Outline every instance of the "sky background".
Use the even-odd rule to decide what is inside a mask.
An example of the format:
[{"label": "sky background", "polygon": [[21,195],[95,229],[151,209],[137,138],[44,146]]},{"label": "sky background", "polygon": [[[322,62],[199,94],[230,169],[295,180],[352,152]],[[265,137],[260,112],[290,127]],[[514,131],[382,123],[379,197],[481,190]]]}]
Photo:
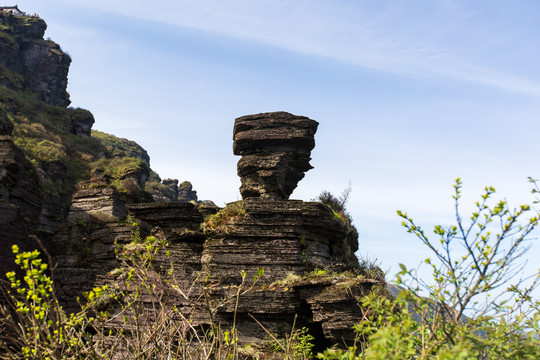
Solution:
[{"label": "sky background", "polygon": [[[323,189],[338,194],[350,183],[353,189],[348,208],[359,231],[360,256],[378,260],[391,278],[399,269],[398,262],[414,269],[428,254],[419,241],[405,231],[395,210],[404,210],[427,229],[436,224],[455,224],[452,194],[453,179],[462,177],[464,213],[469,212],[486,184],[498,189],[496,197],[516,205],[532,201],[527,176],[540,177],[538,149],[540,102],[540,29],[538,1],[357,0],[257,0],[165,1],[115,0],[18,0],[19,9],[42,16],[48,24],[47,35],[72,56],[68,87],[73,106],[87,108],[95,114],[95,129],[136,141],[149,152],[152,167],[161,177],[192,181],[200,199],[210,199],[220,206],[240,198],[236,164],[239,158],[232,155],[232,130],[235,117],[269,111],[285,111],[309,117],[320,122],[311,162],[313,166],[290,198],[308,200],[315,198]],[[529,255],[528,271],[539,270],[540,247],[534,240]]]}]

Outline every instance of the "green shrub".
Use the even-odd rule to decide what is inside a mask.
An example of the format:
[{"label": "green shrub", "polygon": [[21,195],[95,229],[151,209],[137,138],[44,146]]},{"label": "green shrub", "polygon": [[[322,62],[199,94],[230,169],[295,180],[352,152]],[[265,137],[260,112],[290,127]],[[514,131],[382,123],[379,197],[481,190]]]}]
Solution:
[{"label": "green shrub", "polygon": [[208,235],[212,234],[216,232],[227,232],[229,229],[229,225],[234,221],[238,221],[242,219],[246,216],[246,210],[243,201],[238,201],[233,203],[229,203],[226,207],[216,213],[212,215],[207,216],[204,221],[201,225],[201,229],[204,233]]},{"label": "green shrub", "polygon": [[523,264],[522,257],[527,248],[526,241],[538,224],[538,214],[529,204],[522,205],[516,209],[511,209],[506,200],[492,203],[494,188],[488,187],[475,204],[476,208],[466,222],[460,213],[461,180],[457,179],[454,187],[455,193],[456,225],[434,227],[434,238],[430,236],[404,212],[398,211],[408,232],[415,235],[434,254],[434,259],[428,258],[425,262],[431,269],[433,277],[430,281],[416,277],[417,272],[406,269],[402,264],[397,279],[399,286],[407,285],[395,300],[371,295],[361,299],[365,320],[356,326],[358,337],[363,343],[348,350],[329,350],[317,355],[321,359],[512,359],[540,359],[540,302],[532,298],[532,291],[538,284],[540,273],[534,275],[528,284],[518,277]]},{"label": "green shrub", "polygon": [[[221,300],[216,304],[210,304],[207,291],[210,286],[207,280],[190,286],[187,290],[177,282],[174,276],[174,264],[170,261],[170,268],[162,268],[154,262],[156,258],[163,255],[166,244],[151,236],[141,241],[139,234],[134,233],[132,242],[121,249],[119,256],[122,265],[108,274],[117,280],[110,284],[95,288],[85,294],[81,312],[67,315],[54,295],[54,282],[47,273],[48,267],[41,259],[39,251],[21,252],[15,245],[16,262],[22,270],[22,276],[13,271],[7,274],[8,282],[3,289],[4,296],[0,302],[0,359],[108,359],[121,357],[127,359],[239,359],[238,335],[236,329],[236,311],[241,297],[253,289],[265,272],[259,268],[252,282],[246,278],[246,272],[241,272],[242,282],[235,287],[234,294]],[[229,302],[235,303],[235,319],[230,329],[222,329],[220,324],[212,322],[211,329],[197,328],[192,318],[183,313],[171,293],[181,297],[192,306],[207,310],[211,319],[217,308]],[[307,335],[299,332],[296,352],[308,351]],[[189,295],[196,285],[203,289],[203,297]],[[165,259],[170,256],[165,251]]]},{"label": "green shrub", "polygon": [[[16,262],[24,275],[22,279],[14,271],[6,274],[9,284],[4,290],[4,295],[7,305],[0,304],[0,322],[3,326],[0,336],[0,351],[3,359],[58,359],[63,358],[77,359],[98,358],[92,346],[88,345],[88,327],[95,320],[84,312],[69,315],[64,312],[54,294],[52,278],[47,273],[48,266],[40,258],[40,254],[37,250],[30,252],[20,252],[18,247],[14,244],[13,252],[16,256]],[[102,292],[104,288],[95,288],[91,293],[93,297]]]},{"label": "green shrub", "polygon": [[135,142],[127,139],[121,138],[102,132],[96,130],[92,130],[92,137],[100,141],[107,149],[111,157],[124,158],[134,158],[139,159],[143,161],[148,165],[150,160],[146,150],[139,145]]}]

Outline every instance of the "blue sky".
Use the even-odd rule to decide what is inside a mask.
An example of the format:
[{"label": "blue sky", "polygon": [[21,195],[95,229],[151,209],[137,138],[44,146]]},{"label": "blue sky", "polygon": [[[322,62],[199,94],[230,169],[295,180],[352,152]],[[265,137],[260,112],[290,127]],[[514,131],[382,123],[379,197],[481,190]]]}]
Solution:
[{"label": "blue sky", "polygon": [[[236,158],[232,153],[232,127],[235,118],[246,114],[283,110],[320,121],[312,163],[313,167],[291,197],[309,201],[325,189],[338,194],[351,182],[353,191],[348,207],[360,232],[360,256],[379,259],[384,269],[396,273],[400,262],[414,268],[427,254],[418,241],[402,230],[396,209],[405,210],[421,224],[453,223],[452,183],[457,176],[464,181],[464,206],[476,200],[485,185],[495,186],[499,196],[516,205],[530,200],[527,176],[539,177],[538,144],[540,104],[540,24],[537,20],[539,1],[506,1],[396,0],[392,1],[298,0],[127,1],[19,0],[21,10],[38,14],[48,22],[47,34],[72,56],[68,90],[74,105],[92,110],[97,120],[93,128],[137,141],[150,153],[152,167],[162,176],[192,181],[200,199],[210,199],[220,205],[239,198]],[[532,261],[540,256],[540,246],[534,244],[528,255]],[[528,271],[538,270],[538,265],[530,264]]]}]

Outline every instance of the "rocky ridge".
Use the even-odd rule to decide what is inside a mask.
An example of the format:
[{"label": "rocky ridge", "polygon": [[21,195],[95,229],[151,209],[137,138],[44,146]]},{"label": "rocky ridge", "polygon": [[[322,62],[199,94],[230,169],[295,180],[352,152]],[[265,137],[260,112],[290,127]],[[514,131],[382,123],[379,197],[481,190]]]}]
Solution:
[{"label": "rocky ridge", "polygon": [[[3,85],[13,89],[27,88],[48,104],[58,106],[66,106],[70,104],[69,95],[66,90],[67,86],[67,76],[71,59],[67,54],[62,51],[59,45],[50,40],[44,40],[43,36],[47,26],[44,20],[35,16],[17,16],[7,12],[0,12],[0,23],[4,28],[0,37],[0,50],[2,54],[0,65],[5,69],[0,81]],[[14,74],[10,76],[6,73],[6,69]]]},{"label": "rocky ridge", "polygon": [[24,250],[39,247],[31,235],[38,236],[46,246],[52,242],[56,232],[66,225],[76,184],[92,179],[99,184],[103,182],[113,190],[131,201],[151,201],[153,196],[160,197],[161,189],[152,189],[152,195],[145,190],[151,173],[150,158],[144,149],[134,142],[92,130],[95,118],[88,110],[68,108],[69,95],[66,91],[68,70],[71,59],[61,50],[59,45],[43,38],[47,26],[44,20],[36,16],[19,15],[0,11],[0,89],[0,200],[2,207],[0,214],[0,256],[4,260],[0,264],[0,271],[6,272],[12,262],[11,245],[17,244]]},{"label": "rocky ridge", "polygon": [[[310,166],[309,162],[318,123],[306,117],[280,112],[250,115],[235,119],[233,153],[242,156],[238,165],[243,200],[232,203],[221,209],[208,202],[198,202],[191,184],[173,179],[162,180],[151,170],[149,154],[136,143],[92,130],[93,116],[87,110],[66,108],[70,98],[63,95],[67,78],[66,58],[57,51],[60,47],[41,39],[46,26],[42,19],[31,17],[18,17],[4,14],[0,19],[4,28],[0,33],[6,51],[0,66],[4,87],[0,88],[0,248],[2,265],[11,263],[9,248],[15,243],[28,250],[37,246],[32,236],[39,236],[56,263],[55,277],[58,296],[68,311],[78,310],[77,296],[95,286],[107,284],[111,291],[128,295],[135,290],[126,284],[126,263],[160,243],[148,267],[158,293],[147,294],[142,300],[144,310],[151,314],[158,298],[179,309],[174,322],[191,317],[193,332],[203,332],[217,322],[224,329],[236,328],[241,344],[263,344],[268,341],[266,329],[283,338],[295,326],[308,328],[319,347],[350,345],[356,338],[351,326],[362,320],[362,311],[356,298],[385,283],[383,278],[375,278],[360,266],[354,253],[358,248],[357,237],[351,235],[351,223],[323,203],[287,200]],[[119,321],[123,306],[121,302],[103,304],[113,317],[107,324],[113,331],[133,332],[135,323]],[[247,279],[257,278],[236,306],[233,300]],[[47,91],[34,86],[27,76],[33,71],[44,72],[37,76]]]},{"label": "rocky ridge", "polygon": [[[92,286],[106,284],[111,291],[129,294],[132,288],[126,285],[126,254],[136,254],[155,243],[163,244],[163,249],[155,255],[151,268],[153,285],[157,290],[143,297],[143,308],[154,309],[160,300],[179,308],[177,322],[190,317],[193,329],[209,329],[216,321],[223,330],[234,326],[241,344],[264,344],[268,342],[267,330],[285,338],[294,326],[307,327],[319,347],[352,345],[356,338],[352,326],[362,320],[363,313],[357,298],[384,284],[384,277],[375,277],[360,266],[354,252],[358,247],[357,238],[349,236],[350,224],[324,203],[276,199],[268,196],[250,197],[229,204],[223,209],[194,203],[148,202],[133,203],[129,198],[118,196],[112,188],[90,183],[82,187],[74,194],[69,217],[69,229],[59,244],[73,244],[57,258],[61,296],[68,303],[79,283],[79,292],[89,290]],[[265,272],[235,306],[232,300],[248,278],[258,278],[262,268]],[[135,325],[130,322],[114,321],[108,324],[112,329],[130,331]],[[125,310],[119,302],[106,307],[114,319]],[[280,122],[286,117],[294,120],[299,118],[279,111]],[[287,169],[299,173],[300,169],[292,169],[289,162]],[[270,118],[275,114],[267,112],[263,117]],[[210,313],[207,306],[215,306]],[[264,131],[257,135],[264,138]],[[73,311],[77,304],[71,303]]]}]

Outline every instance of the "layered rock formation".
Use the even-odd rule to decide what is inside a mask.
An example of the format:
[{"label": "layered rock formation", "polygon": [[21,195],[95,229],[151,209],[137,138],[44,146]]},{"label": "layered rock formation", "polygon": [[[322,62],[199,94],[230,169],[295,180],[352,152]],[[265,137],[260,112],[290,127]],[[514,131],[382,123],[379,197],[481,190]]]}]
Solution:
[{"label": "layered rock formation", "polygon": [[185,181],[179,184],[178,179],[165,179],[161,181],[161,185],[166,188],[166,191],[162,191],[153,195],[155,201],[160,202],[166,202],[170,201],[175,202],[197,202],[198,200],[196,191],[194,191],[191,182]]},{"label": "layered rock formation", "polygon": [[[216,324],[223,329],[234,328],[241,344],[266,344],[268,331],[283,338],[295,327],[307,327],[320,349],[333,345],[346,346],[354,344],[355,336],[352,326],[362,320],[362,311],[356,297],[367,294],[376,285],[383,285],[384,279],[371,279],[359,265],[352,249],[358,249],[357,239],[348,237],[350,224],[322,203],[275,199],[288,195],[282,190],[292,191],[293,186],[278,181],[277,173],[301,174],[309,159],[309,150],[293,143],[299,134],[281,143],[277,150],[283,156],[285,144],[303,159],[297,169],[291,161],[283,168],[275,168],[273,180],[257,184],[251,179],[252,188],[260,189],[259,196],[228,204],[224,209],[187,203],[161,202],[132,204],[127,198],[115,194],[113,189],[97,186],[81,187],[74,196],[70,214],[72,224],[61,243],[85,244],[86,253],[69,252],[68,261],[60,264],[59,269],[70,277],[62,282],[62,295],[74,296],[66,289],[73,289],[77,283],[107,285],[114,292],[129,297],[136,287],[154,289],[140,296],[141,308],[151,311],[143,317],[152,320],[156,308],[174,307],[171,317],[181,323],[188,319],[193,331],[205,331]],[[278,112],[280,126],[273,124],[266,133],[262,128],[257,133],[258,141],[265,143],[264,137],[285,133],[280,127],[290,129],[303,123],[311,136],[303,138],[310,149],[314,146],[312,120]],[[143,278],[152,285],[129,285],[126,266],[136,256],[144,256],[145,249],[152,249],[152,262]],[[118,320],[125,310],[120,303],[106,305],[113,319],[105,325],[115,330],[122,327],[128,334],[134,329],[153,325]],[[253,174],[268,169],[265,162],[252,161]],[[265,147],[263,158],[272,158],[271,147]],[[272,118],[273,113],[253,118]],[[163,244],[163,249],[157,252],[155,244]],[[240,140],[236,145],[248,149]],[[93,260],[84,262],[81,257]],[[151,240],[143,240],[148,234]]]},{"label": "layered rock formation", "polygon": [[[295,317],[298,325],[309,328],[318,345],[324,346],[350,344],[354,341],[353,324],[361,321],[361,310],[355,297],[366,293],[379,281],[366,278],[348,244],[344,243],[348,228],[342,220],[335,217],[331,209],[324,204],[313,202],[273,200],[249,198],[229,205],[219,213],[208,219],[202,227],[207,236],[202,253],[202,272],[218,285],[212,295],[227,299],[228,286],[242,284],[241,270],[246,272],[246,278],[251,279],[261,268],[265,270],[258,287],[241,302],[236,315],[245,321],[236,325],[242,343],[254,342],[259,343],[264,342],[267,333],[249,317],[248,313],[254,315],[265,328],[283,336],[291,331]],[[235,310],[232,306],[225,306],[217,311],[217,317],[223,324],[231,326]]]},{"label": "layered rock formation", "polygon": [[[188,321],[191,336],[199,336],[217,323],[223,329],[236,329],[240,343],[267,343],[267,330],[282,338],[294,328],[308,327],[320,349],[330,345],[347,346],[354,341],[353,324],[362,320],[362,313],[356,298],[383,283],[383,279],[372,279],[359,265],[354,253],[358,248],[357,237],[351,235],[350,223],[322,203],[287,200],[307,171],[318,123],[306,117],[280,112],[245,116],[237,119],[234,126],[234,153],[242,156],[238,164],[238,173],[242,181],[242,200],[220,209],[210,202],[198,202],[191,183],[170,179],[162,180],[150,168],[150,159],[146,151],[134,142],[92,130],[93,116],[87,110],[66,108],[70,99],[65,91],[70,60],[55,43],[41,39],[47,25],[39,18],[0,14],[0,20],[5,27],[0,33],[0,81],[6,88],[0,88],[0,266],[10,263],[11,244],[19,244],[24,250],[38,247],[34,235],[39,235],[57,265],[55,275],[58,296],[68,311],[77,311],[76,298],[96,285],[108,285],[110,291],[128,298],[137,290],[126,282],[137,257],[143,258],[151,291],[140,298],[142,310],[152,322],[157,307],[171,307],[170,322]],[[139,319],[132,317],[122,322],[124,311],[121,299],[101,305],[111,313],[107,328],[133,333]],[[29,88],[36,96],[23,91]]]},{"label": "layered rock formation", "polygon": [[315,145],[314,138],[318,123],[306,117],[293,115],[285,112],[273,112],[244,116],[236,119],[234,126],[234,140],[233,149],[235,155],[243,155],[238,164],[238,171],[242,184],[240,190],[243,198],[254,197],[281,199],[288,199],[300,180],[304,177],[304,173],[312,168],[310,164],[310,154]]},{"label": "layered rock formation", "polygon": [[27,87],[42,100],[51,105],[67,107],[70,103],[69,96],[66,90],[67,86],[67,76],[71,59],[67,54],[62,51],[59,45],[50,40],[44,40],[43,36],[47,26],[41,18],[28,16],[15,16],[10,13],[0,12],[0,22],[9,27],[8,31],[4,31],[0,37],[0,49],[2,53],[0,60],[0,66],[18,75],[23,79],[22,83],[16,75],[8,76],[5,72],[1,80],[2,84],[14,89]]},{"label": "layered rock formation", "polygon": [[[151,172],[148,153],[135,142],[91,130],[95,119],[89,111],[83,109],[65,108],[69,103],[69,95],[66,91],[68,69],[71,60],[54,41],[43,39],[47,23],[38,17],[0,11],[0,204],[0,272],[4,273],[13,266],[11,247],[16,243],[23,251],[39,248],[34,236],[38,236],[46,247],[50,250],[58,232],[66,227],[77,213],[83,216],[92,211],[106,211],[92,208],[96,200],[91,191],[102,191],[98,202],[106,198],[119,198],[122,203],[152,201],[151,195],[144,191],[147,180]],[[61,244],[58,252],[51,251],[55,256],[63,257]],[[124,214],[111,214],[120,218],[128,213],[124,208]]]},{"label": "layered rock formation", "polygon": [[22,250],[30,250],[35,248],[39,245],[29,236],[40,224],[40,216],[44,200],[40,192],[39,179],[31,162],[25,157],[23,153],[14,143],[11,137],[13,126],[7,118],[2,118],[0,122],[1,133],[0,138],[0,275],[12,269],[13,259],[11,248],[11,244],[18,244]]}]

